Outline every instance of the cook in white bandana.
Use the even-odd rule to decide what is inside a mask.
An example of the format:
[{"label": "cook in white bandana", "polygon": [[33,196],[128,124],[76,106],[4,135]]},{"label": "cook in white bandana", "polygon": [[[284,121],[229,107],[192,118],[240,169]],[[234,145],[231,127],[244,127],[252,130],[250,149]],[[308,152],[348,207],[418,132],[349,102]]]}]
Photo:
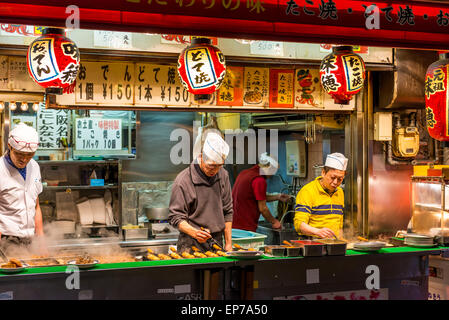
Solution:
[{"label": "cook in white bandana", "polygon": [[41,175],[39,165],[32,159],[39,145],[39,140],[38,135],[35,129],[25,124],[21,123],[10,132],[8,142],[8,151],[0,159],[0,231],[1,239],[6,241],[13,238],[20,243],[29,243],[31,237],[35,235],[39,236],[43,236],[43,230],[42,213],[39,204],[38,196],[42,191]]}]

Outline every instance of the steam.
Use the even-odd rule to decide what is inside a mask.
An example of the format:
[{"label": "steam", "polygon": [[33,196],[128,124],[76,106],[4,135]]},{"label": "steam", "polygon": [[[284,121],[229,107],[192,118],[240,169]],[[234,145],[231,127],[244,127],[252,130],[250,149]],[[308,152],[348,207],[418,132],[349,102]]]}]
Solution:
[{"label": "steam", "polygon": [[[111,263],[135,261],[136,260],[132,254],[125,249],[121,248],[118,244],[111,244],[96,246],[91,246],[89,239],[84,238],[72,239],[73,242],[81,244],[86,243],[86,245],[81,247],[68,247],[64,248],[57,245],[62,243],[61,240],[64,240],[64,236],[55,224],[49,223],[44,226],[44,237],[33,237],[30,245],[18,245],[10,243],[2,248],[8,258],[13,258],[25,260],[53,257],[53,258],[76,257],[86,254],[97,260],[101,263]],[[118,235],[115,232],[106,230],[100,233],[102,237],[115,237]]]}]

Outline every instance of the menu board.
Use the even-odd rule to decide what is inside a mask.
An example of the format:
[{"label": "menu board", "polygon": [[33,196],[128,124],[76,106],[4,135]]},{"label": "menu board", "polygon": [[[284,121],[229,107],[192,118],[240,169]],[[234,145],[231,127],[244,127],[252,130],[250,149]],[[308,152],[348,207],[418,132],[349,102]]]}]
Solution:
[{"label": "menu board", "polygon": [[136,79],[134,88],[136,105],[188,105],[190,100],[190,93],[183,86],[180,79],[175,65],[138,64],[136,66]]},{"label": "menu board", "polygon": [[222,84],[219,89],[217,96],[217,105],[222,106],[243,106],[243,87],[244,67],[227,67],[226,74]]},{"label": "menu board", "polygon": [[39,138],[39,149],[64,149],[61,139],[63,138],[67,138],[68,134],[69,114],[69,110],[63,110],[45,109],[41,104],[37,117],[37,123]]},{"label": "menu board", "polygon": [[75,150],[122,150],[122,125],[120,119],[101,119],[79,118],[75,121],[76,123],[75,128],[76,132],[75,145]]},{"label": "menu board", "polygon": [[323,95],[325,94],[322,89],[320,82],[319,71],[318,69],[295,69],[295,108],[323,108]]},{"label": "menu board", "polygon": [[131,63],[107,62],[81,62],[79,70],[75,90],[75,101],[79,104],[93,104],[114,105],[118,106],[123,105],[133,105],[134,99],[135,64]]},{"label": "menu board", "polygon": [[280,69],[270,69],[270,108],[293,108],[294,104],[294,70]]},{"label": "menu board", "polygon": [[[347,106],[335,104],[329,95],[325,93],[320,84],[319,70],[307,68],[295,69],[275,69],[255,67],[242,67],[228,66],[225,77],[221,86],[207,101],[196,101],[193,94],[183,87],[175,65],[163,65],[148,63],[85,62],[81,64],[74,94],[67,94],[57,98],[57,104],[62,105],[89,105],[124,107],[135,106],[137,110],[141,107],[153,107],[162,106],[166,107],[195,109],[208,108],[225,108],[229,106],[237,106],[248,110],[265,108],[304,109],[354,110],[354,102]],[[351,74],[354,87],[360,85],[356,74]]]},{"label": "menu board", "polygon": [[244,67],[244,86],[243,105],[253,107],[269,107],[269,68],[264,68]]}]

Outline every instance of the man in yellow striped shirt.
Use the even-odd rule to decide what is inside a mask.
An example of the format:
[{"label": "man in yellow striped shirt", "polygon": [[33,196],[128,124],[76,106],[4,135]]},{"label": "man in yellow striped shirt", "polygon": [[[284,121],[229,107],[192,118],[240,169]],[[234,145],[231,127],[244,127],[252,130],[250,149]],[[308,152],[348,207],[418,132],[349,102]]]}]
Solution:
[{"label": "man in yellow striped shirt", "polygon": [[339,153],[334,153],[327,156],[324,168],[322,170],[322,175],[304,186],[297,195],[296,200],[294,223],[295,229],[300,235],[315,236],[322,238],[332,238],[341,235],[343,225],[344,193],[340,186],[345,176],[348,159]]}]

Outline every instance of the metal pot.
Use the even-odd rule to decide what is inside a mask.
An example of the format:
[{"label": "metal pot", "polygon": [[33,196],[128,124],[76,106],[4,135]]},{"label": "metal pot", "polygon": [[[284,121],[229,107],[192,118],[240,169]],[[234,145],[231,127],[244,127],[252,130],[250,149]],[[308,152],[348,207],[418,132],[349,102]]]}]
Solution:
[{"label": "metal pot", "polygon": [[155,221],[155,220],[159,221],[168,220],[168,216],[169,210],[168,208],[159,208],[145,207],[144,210],[145,214],[150,221]]}]

